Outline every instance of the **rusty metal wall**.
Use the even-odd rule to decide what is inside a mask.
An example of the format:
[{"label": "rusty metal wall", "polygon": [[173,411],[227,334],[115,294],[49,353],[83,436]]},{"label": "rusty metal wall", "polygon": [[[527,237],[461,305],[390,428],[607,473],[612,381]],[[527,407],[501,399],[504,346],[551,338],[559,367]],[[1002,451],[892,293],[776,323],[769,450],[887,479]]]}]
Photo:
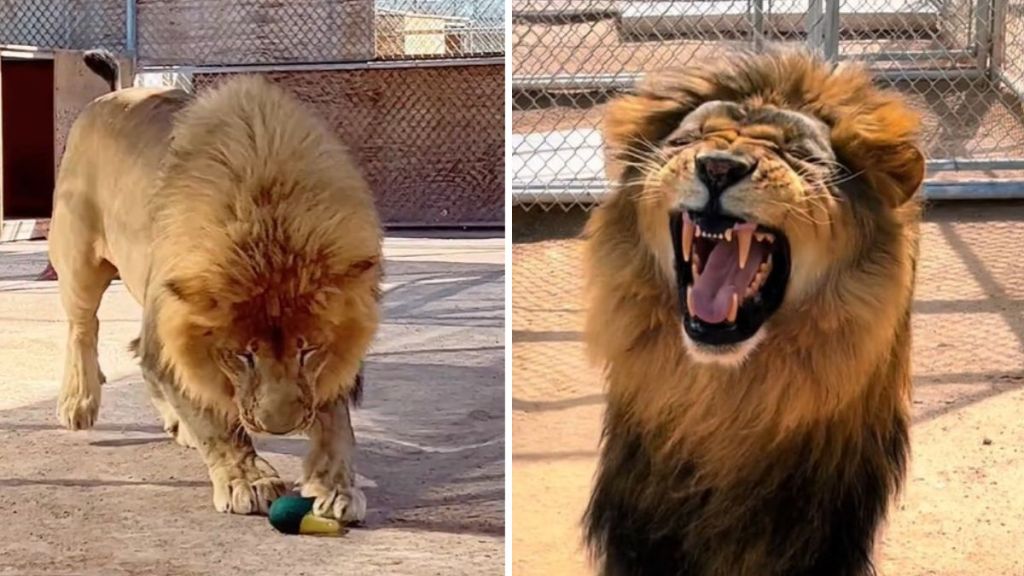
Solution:
[{"label": "rusty metal wall", "polygon": [[[330,124],[354,153],[375,194],[382,219],[389,224],[443,226],[495,224],[503,221],[504,172],[503,65],[476,65],[472,66],[442,66],[399,69],[265,72],[265,76],[299,96]],[[193,76],[193,86],[199,92],[230,74],[198,73]]]}]

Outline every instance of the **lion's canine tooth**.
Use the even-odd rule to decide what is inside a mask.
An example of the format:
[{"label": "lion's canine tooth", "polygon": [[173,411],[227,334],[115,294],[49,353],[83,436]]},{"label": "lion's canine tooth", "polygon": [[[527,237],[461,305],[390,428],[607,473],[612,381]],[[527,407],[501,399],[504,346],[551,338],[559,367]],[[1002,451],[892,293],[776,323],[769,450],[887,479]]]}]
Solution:
[{"label": "lion's canine tooth", "polygon": [[695,236],[699,238],[703,236],[703,234],[699,226],[700,225],[695,225]]},{"label": "lion's canine tooth", "polygon": [[738,244],[738,260],[739,268],[743,269],[747,262],[749,255],[753,233],[752,229],[746,228],[738,228],[735,230]]},{"label": "lion's canine tooth", "polygon": [[699,277],[698,265],[695,261],[691,266],[692,274],[694,281],[696,281]]},{"label": "lion's canine tooth", "polygon": [[733,232],[731,228],[730,229],[726,229],[724,233],[725,239],[727,241],[731,242],[733,237]]},{"label": "lion's canine tooth", "polygon": [[684,211],[683,220],[682,250],[684,261],[689,262],[691,258],[691,253],[695,229],[695,225]]},{"label": "lion's canine tooth", "polygon": [[766,234],[758,232],[760,233],[755,233],[755,239],[758,241],[764,241],[765,237],[765,235]]},{"label": "lion's canine tooth", "polygon": [[687,289],[687,305],[688,311],[691,316],[695,316],[693,301],[692,292],[693,288],[690,285]]},{"label": "lion's canine tooth", "polygon": [[732,298],[730,309],[728,314],[727,321],[731,323],[735,321],[738,315],[739,299],[738,293],[734,292]]}]

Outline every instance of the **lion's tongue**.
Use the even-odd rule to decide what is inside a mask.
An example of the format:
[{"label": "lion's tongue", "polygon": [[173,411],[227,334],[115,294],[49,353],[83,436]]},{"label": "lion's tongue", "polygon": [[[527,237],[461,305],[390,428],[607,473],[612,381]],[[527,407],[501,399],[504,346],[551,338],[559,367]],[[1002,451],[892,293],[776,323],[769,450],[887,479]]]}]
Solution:
[{"label": "lion's tongue", "polygon": [[718,241],[710,253],[701,273],[694,283],[692,289],[693,312],[700,319],[709,323],[721,323],[727,318],[734,293],[738,293],[741,302],[746,288],[749,286],[759,267],[767,255],[767,251],[761,242],[752,242],[746,266],[741,269],[738,263],[738,247],[736,242]]}]

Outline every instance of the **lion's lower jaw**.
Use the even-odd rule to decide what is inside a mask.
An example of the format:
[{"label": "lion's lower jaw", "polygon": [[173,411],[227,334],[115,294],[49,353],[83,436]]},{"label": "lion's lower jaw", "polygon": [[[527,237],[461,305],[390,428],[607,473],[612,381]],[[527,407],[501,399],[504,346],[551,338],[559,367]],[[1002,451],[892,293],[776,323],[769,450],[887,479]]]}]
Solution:
[{"label": "lion's lower jaw", "polygon": [[716,364],[728,367],[740,367],[766,337],[766,328],[762,326],[751,338],[736,344],[725,346],[710,346],[696,342],[681,328],[686,350],[691,360],[698,363],[711,364]]},{"label": "lion's lower jaw", "polygon": [[[759,462],[737,461],[735,476],[722,485],[702,485],[700,463],[683,453],[669,461],[653,456],[641,433],[610,407],[600,466],[585,519],[587,540],[605,576],[873,576],[872,554],[877,532],[904,476],[908,449],[908,421],[902,414],[881,425],[865,425],[864,438],[829,446],[830,465],[820,460],[820,437],[831,435],[824,429],[793,439],[782,448],[758,455]],[[845,468],[837,471],[835,461]]]}]

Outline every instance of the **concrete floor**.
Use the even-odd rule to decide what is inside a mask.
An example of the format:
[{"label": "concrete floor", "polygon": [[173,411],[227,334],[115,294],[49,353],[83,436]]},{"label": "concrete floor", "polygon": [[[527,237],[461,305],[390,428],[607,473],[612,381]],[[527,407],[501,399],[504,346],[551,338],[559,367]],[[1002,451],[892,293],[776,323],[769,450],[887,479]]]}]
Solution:
[{"label": "concrete floor", "polygon": [[[366,525],[339,539],[282,536],[262,518],[215,513],[205,468],[196,452],[183,449],[164,436],[127,346],[139,329],[140,309],[119,283],[110,288],[101,309],[100,362],[108,378],[98,424],[92,431],[72,433],[60,428],[54,413],[62,363],[65,328],[55,283],[32,280],[47,264],[44,242],[0,244],[0,460],[0,509],[8,520],[0,523],[0,576],[56,576],[288,574],[293,576],[343,574],[499,574],[504,564],[504,263],[502,238],[427,239],[390,238],[385,242],[386,270],[385,320],[367,363],[365,401],[354,417],[358,447],[357,468],[370,505]],[[296,479],[306,447],[303,437],[259,438],[259,448],[285,479]]]}]

